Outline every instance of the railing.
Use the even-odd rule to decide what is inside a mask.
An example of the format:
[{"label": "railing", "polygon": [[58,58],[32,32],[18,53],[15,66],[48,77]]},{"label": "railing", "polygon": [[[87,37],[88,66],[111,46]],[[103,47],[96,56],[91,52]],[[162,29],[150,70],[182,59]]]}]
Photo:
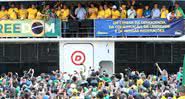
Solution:
[{"label": "railing", "polygon": [[[70,20],[67,22],[62,22],[62,29],[61,36],[64,38],[103,38],[107,38],[130,37],[157,37],[155,38],[164,37],[179,37],[184,35],[185,31],[185,21],[182,19],[177,19],[173,21],[169,21],[165,19],[160,19],[161,18],[157,19],[120,19],[114,20],[108,19],[100,19],[100,22],[95,22],[96,20],[88,20],[78,21]],[[112,25],[119,26],[127,26],[131,24],[121,24],[121,22],[127,22],[139,21],[157,21],[166,22],[164,23],[154,24],[155,26],[160,25],[158,26],[160,30],[159,31],[163,30],[164,31],[160,33],[156,32],[138,32],[134,31],[122,33],[120,32],[124,32],[125,30],[129,31],[130,28],[122,28],[118,29],[114,31],[113,29],[107,29],[106,31],[106,28],[109,28],[108,25],[110,26]],[[149,25],[147,24],[139,24],[135,23],[130,25],[135,25],[138,27],[134,27],[131,29],[139,28],[144,25]],[[109,34],[105,35],[103,33],[103,35],[96,33],[98,32],[97,30],[99,29],[101,33],[106,32],[104,33],[109,32]],[[149,28],[143,27],[143,29],[151,29]],[[164,26],[164,28],[163,28],[159,26]],[[183,24],[184,21],[184,26],[180,24]],[[152,28],[155,29],[159,29],[157,28]],[[112,23],[109,22],[112,21]],[[107,23],[108,20],[108,24]],[[98,20],[99,21],[99,18]],[[167,28],[168,27],[170,28]]]},{"label": "railing", "polygon": [[[143,19],[119,19],[115,20],[109,19],[104,19],[90,20],[88,19],[79,21],[77,20],[60,21],[59,19],[39,20],[1,20],[0,23],[0,38],[10,38],[14,37],[19,38],[39,38],[70,38],[110,38],[127,37],[125,38],[132,37],[157,37],[155,38],[162,37],[177,37],[184,36],[185,32],[185,21],[182,19],[177,19],[173,21],[169,21],[165,19],[145,19],[141,18]],[[156,24],[153,23],[156,22]]]}]

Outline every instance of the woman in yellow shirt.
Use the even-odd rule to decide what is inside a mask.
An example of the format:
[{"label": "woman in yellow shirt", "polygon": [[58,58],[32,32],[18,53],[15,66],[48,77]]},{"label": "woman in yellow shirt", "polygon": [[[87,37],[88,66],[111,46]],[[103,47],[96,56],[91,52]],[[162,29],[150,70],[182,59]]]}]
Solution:
[{"label": "woman in yellow shirt", "polygon": [[26,19],[27,17],[27,11],[22,4],[21,4],[18,14],[19,19]]},{"label": "woman in yellow shirt", "polygon": [[105,13],[105,18],[108,18],[106,19],[111,18],[111,9],[109,8],[108,7],[105,3],[104,7]]},{"label": "woman in yellow shirt", "polygon": [[105,10],[104,10],[102,5],[100,5],[99,8],[98,14],[97,18],[100,19],[106,18],[105,17]]},{"label": "woman in yellow shirt", "polygon": [[12,20],[17,19],[18,15],[18,10],[13,3],[12,5],[11,3],[11,9],[10,7],[8,11],[9,19],[14,19]]},{"label": "woman in yellow shirt", "polygon": [[126,18],[127,13],[126,9],[126,5],[123,4],[121,7],[121,18],[124,18],[122,19]]},{"label": "woman in yellow shirt", "polygon": [[63,9],[61,11],[61,18],[63,21],[67,21],[69,16],[69,10],[66,5],[63,5]]},{"label": "woman in yellow shirt", "polygon": [[161,18],[167,18],[167,16],[169,12],[166,8],[167,7],[163,5],[161,11]]},{"label": "woman in yellow shirt", "polygon": [[8,12],[5,10],[5,6],[1,6],[0,16],[0,20],[3,20],[8,18],[8,14],[7,16]]},{"label": "woman in yellow shirt", "polygon": [[59,19],[61,19],[62,16],[61,11],[61,7],[59,5],[56,11],[56,14]]},{"label": "woman in yellow shirt", "polygon": [[97,17],[98,9],[93,5],[95,4],[90,4],[90,8],[88,10],[89,15],[89,19],[96,19]]},{"label": "woman in yellow shirt", "polygon": [[32,4],[31,8],[30,8],[27,10],[28,14],[28,19],[36,19],[37,13],[38,12],[34,4]]}]

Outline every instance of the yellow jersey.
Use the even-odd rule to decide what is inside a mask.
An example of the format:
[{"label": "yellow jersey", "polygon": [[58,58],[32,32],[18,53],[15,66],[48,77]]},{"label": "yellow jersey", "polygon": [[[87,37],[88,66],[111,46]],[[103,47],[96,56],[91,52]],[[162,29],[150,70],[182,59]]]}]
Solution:
[{"label": "yellow jersey", "polygon": [[89,8],[89,12],[90,16],[89,14],[89,19],[96,19],[97,18],[97,14],[98,10],[95,6],[94,8]]},{"label": "yellow jersey", "polygon": [[115,10],[112,10],[112,19],[115,19],[120,18],[120,12],[117,10],[113,11]]},{"label": "yellow jersey", "polygon": [[0,19],[7,19],[7,14],[9,13],[5,10],[6,11],[0,11]]},{"label": "yellow jersey", "polygon": [[39,10],[37,13],[36,19],[38,20],[42,20],[43,18],[42,14]]},{"label": "yellow jersey", "polygon": [[19,10],[18,14],[20,19],[26,19],[27,17],[27,10],[25,9],[19,9]]},{"label": "yellow jersey", "polygon": [[99,12],[98,10],[98,14],[97,18],[102,18],[100,19],[105,18],[105,11],[104,10],[100,10]]},{"label": "yellow jersey", "polygon": [[8,12],[9,18],[10,19],[17,19],[18,9],[16,8],[9,8]]},{"label": "yellow jersey", "polygon": [[69,16],[69,9],[62,9],[61,11],[62,15],[61,13],[61,19],[67,21]]},{"label": "yellow jersey", "polygon": [[161,10],[161,18],[167,18],[167,14],[170,12],[167,10]]},{"label": "yellow jersey", "polygon": [[121,18],[126,18],[127,12],[126,10],[122,10],[121,13]]},{"label": "yellow jersey", "polygon": [[28,15],[28,19],[35,19],[37,15],[37,11],[38,13],[37,9],[29,8],[28,10],[27,8]]},{"label": "yellow jersey", "polygon": [[139,10],[138,8],[136,12],[137,16],[139,16],[140,19],[143,15],[143,9],[139,8]]},{"label": "yellow jersey", "polygon": [[111,18],[111,10],[109,8],[105,10],[105,18]]}]

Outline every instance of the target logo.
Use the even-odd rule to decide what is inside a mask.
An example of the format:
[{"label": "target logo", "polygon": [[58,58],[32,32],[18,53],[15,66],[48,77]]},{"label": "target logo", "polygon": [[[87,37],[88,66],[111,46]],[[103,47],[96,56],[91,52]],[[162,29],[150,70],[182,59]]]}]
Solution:
[{"label": "target logo", "polygon": [[73,64],[78,65],[80,65],[84,63],[86,59],[85,54],[81,51],[74,51],[71,56],[71,60]]}]

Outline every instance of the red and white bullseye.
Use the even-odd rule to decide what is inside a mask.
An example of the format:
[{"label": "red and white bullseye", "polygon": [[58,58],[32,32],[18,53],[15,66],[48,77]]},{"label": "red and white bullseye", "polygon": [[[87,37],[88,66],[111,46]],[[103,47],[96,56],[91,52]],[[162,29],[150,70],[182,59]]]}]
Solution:
[{"label": "red and white bullseye", "polygon": [[84,53],[81,51],[74,51],[71,56],[71,60],[73,64],[77,65],[81,65],[85,62],[86,58]]}]

